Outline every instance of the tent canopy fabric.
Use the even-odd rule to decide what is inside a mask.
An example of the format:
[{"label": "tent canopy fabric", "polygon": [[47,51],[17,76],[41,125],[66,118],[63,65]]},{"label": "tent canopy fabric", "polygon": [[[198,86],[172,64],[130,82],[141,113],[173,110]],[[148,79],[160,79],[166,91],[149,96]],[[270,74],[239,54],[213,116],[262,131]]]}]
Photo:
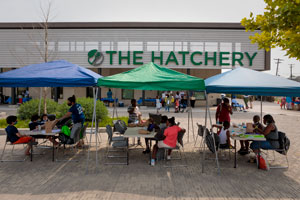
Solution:
[{"label": "tent canopy fabric", "polygon": [[232,70],[221,74],[216,75],[205,80],[206,89],[208,93],[216,93],[239,94],[253,95],[272,96],[300,96],[300,85],[298,82],[286,79],[287,78],[280,77],[265,73],[256,71],[241,67]]},{"label": "tent canopy fabric", "polygon": [[90,70],[75,64],[70,63],[64,60],[58,60],[45,63],[36,64],[30,65],[17,69],[6,72],[0,74],[0,87],[79,87],[96,86],[98,79],[102,77],[102,76]]},{"label": "tent canopy fabric", "polygon": [[100,78],[97,85],[112,88],[130,89],[143,90],[164,90],[168,91],[181,90],[205,90],[204,80],[199,78],[182,73],[160,66],[151,62],[134,69],[121,73],[110,76]]}]

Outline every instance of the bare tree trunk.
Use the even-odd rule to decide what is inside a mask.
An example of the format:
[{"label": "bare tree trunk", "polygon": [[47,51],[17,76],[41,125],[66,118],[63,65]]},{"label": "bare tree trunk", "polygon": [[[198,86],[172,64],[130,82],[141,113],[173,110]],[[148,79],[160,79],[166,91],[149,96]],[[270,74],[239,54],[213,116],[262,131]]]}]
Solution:
[{"label": "bare tree trunk", "polygon": [[[48,7],[46,12],[42,10],[43,11],[44,19],[43,25],[44,31],[44,62],[48,62],[48,24],[50,12],[51,6],[50,2],[49,1]],[[47,95],[47,87],[44,87],[43,90],[44,107],[44,114],[47,114],[47,101],[46,103]]]}]

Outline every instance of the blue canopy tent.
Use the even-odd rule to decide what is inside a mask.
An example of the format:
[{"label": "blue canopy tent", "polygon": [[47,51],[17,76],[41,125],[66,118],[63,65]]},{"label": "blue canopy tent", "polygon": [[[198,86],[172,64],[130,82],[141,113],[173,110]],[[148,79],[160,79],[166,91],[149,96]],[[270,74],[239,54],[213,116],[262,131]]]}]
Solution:
[{"label": "blue canopy tent", "polygon": [[[256,71],[242,67],[238,67],[230,71],[213,76],[205,80],[206,93],[216,93],[239,94],[251,95],[270,96],[300,96],[300,83],[284,78],[261,72]],[[211,126],[212,122],[209,109],[206,103],[206,116],[209,115],[210,121]],[[202,163],[202,172],[204,169],[205,153],[204,152]],[[218,158],[216,153],[216,160],[219,170]],[[262,100],[261,102],[261,120],[262,118]],[[207,117],[205,123],[205,128],[207,125]],[[204,132],[204,139],[206,135]]]},{"label": "blue canopy tent", "polygon": [[[43,63],[30,65],[17,69],[6,72],[0,74],[0,87],[86,87],[93,86],[94,104],[94,108],[93,112],[91,133],[93,133],[93,127],[96,122],[96,100],[98,93],[98,89],[96,86],[98,79],[102,77],[102,76],[90,70],[75,64],[73,64],[64,60],[59,60]],[[96,156],[97,154],[97,141],[98,137],[96,132]]]},{"label": "blue canopy tent", "polygon": [[36,64],[30,65],[17,69],[6,72],[0,74],[0,87],[81,87],[96,86],[98,79],[102,77],[102,76],[90,70],[75,64],[70,63],[64,60],[58,60],[45,63]]}]

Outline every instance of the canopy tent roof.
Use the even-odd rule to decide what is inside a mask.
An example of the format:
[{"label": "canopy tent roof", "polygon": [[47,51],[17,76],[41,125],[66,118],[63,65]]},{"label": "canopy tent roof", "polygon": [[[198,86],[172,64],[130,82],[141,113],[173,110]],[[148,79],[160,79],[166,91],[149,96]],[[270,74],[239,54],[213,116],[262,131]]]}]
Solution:
[{"label": "canopy tent roof", "polygon": [[241,67],[232,70],[221,74],[216,75],[205,80],[206,89],[208,93],[217,93],[240,94],[256,95],[269,96],[300,96],[300,83],[284,78],[261,72],[256,71]]},{"label": "canopy tent roof", "polygon": [[102,77],[102,76],[90,70],[75,64],[70,63],[64,60],[58,60],[45,63],[36,64],[30,65],[17,69],[6,72],[0,74],[0,87],[79,87],[96,86],[98,78]]},{"label": "canopy tent roof", "polygon": [[104,77],[98,79],[98,86],[103,86],[113,88],[131,89],[142,90],[164,90],[168,91],[181,90],[205,90],[204,80],[199,78],[182,73],[160,66],[151,62],[134,69],[121,73],[110,76]]}]

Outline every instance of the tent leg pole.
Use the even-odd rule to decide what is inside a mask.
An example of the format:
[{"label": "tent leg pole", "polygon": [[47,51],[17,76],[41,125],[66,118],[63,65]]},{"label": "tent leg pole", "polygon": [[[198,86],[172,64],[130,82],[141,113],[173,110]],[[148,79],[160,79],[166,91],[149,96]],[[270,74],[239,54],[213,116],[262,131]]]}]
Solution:
[{"label": "tent leg pole", "polygon": [[38,111],[38,115],[41,116],[41,107],[42,93],[42,87],[40,87],[40,95],[39,104]]},{"label": "tent leg pole", "polygon": [[262,113],[262,103],[263,99],[261,95],[260,101],[261,99],[260,112],[261,123],[263,123],[262,120],[263,122]]},{"label": "tent leg pole", "polygon": [[[215,152],[216,162],[217,167],[218,171],[218,174],[220,174],[220,169],[219,165],[218,154],[217,149],[215,143],[215,138],[213,134],[213,140]],[[212,128],[212,120],[209,106],[208,109],[208,113],[210,121],[210,124]]]},{"label": "tent leg pole", "polygon": [[[96,143],[96,172],[98,172],[98,131],[95,131]],[[96,117],[96,102],[97,104],[96,100],[98,95],[98,87],[97,87],[95,92],[94,99],[94,112],[93,110],[94,117],[94,122],[96,126],[96,120],[97,122]]]},{"label": "tent leg pole", "polygon": [[208,108],[207,110],[208,106],[208,101],[207,96],[205,91],[206,100],[206,104],[205,115],[205,119],[204,132],[203,139],[204,137],[203,144],[203,149],[202,164],[202,173],[204,173],[204,169],[205,155],[205,150],[206,140],[206,136],[207,132],[206,134],[207,120],[207,116]]}]

